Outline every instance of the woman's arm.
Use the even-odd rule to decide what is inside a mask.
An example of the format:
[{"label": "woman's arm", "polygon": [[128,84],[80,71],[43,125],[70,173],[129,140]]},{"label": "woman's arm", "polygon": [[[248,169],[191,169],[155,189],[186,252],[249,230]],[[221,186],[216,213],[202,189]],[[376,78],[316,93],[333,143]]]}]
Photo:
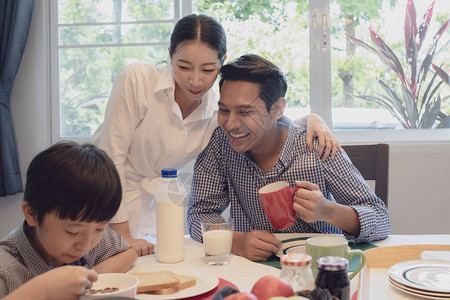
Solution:
[{"label": "woman's arm", "polygon": [[124,237],[128,243],[129,246],[135,248],[136,252],[137,252],[138,256],[143,256],[151,254],[155,253],[154,252],[154,245],[146,240],[144,239],[137,239],[133,238],[130,230],[129,223],[127,220],[126,222],[116,223],[110,223],[109,226],[115,231]]},{"label": "woman's arm", "polygon": [[307,128],[307,145],[311,152],[313,149],[313,139],[317,137],[319,144],[318,150],[322,161],[329,157],[333,159],[337,151],[342,152],[342,149],[338,141],[334,136],[332,132],[328,127],[325,122],[321,117],[316,114],[309,114],[295,120],[294,123],[300,126]]},{"label": "woman's arm", "polygon": [[126,195],[125,162],[128,156],[129,150],[132,143],[136,128],[143,118],[143,114],[139,100],[143,98],[136,94],[136,74],[140,73],[138,65],[123,68],[116,77],[106,109],[104,121],[101,129],[94,136],[94,143],[106,152],[114,162],[120,177],[122,186],[122,202],[118,211],[110,222],[110,227],[120,234],[125,238],[131,247],[135,247],[139,256],[147,255],[154,253],[154,245],[142,239],[137,239],[133,238],[130,230],[128,219],[136,216],[129,216],[126,207]]}]

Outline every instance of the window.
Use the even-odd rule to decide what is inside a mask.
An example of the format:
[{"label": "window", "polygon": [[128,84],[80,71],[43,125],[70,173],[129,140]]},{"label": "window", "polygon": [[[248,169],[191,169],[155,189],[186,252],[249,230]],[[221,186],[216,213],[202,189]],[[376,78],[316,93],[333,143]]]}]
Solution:
[{"label": "window", "polygon": [[[395,72],[384,64],[377,55],[367,49],[356,45],[346,38],[345,34],[355,36],[376,49],[375,45],[370,38],[369,25],[386,42],[398,58],[403,67],[406,76],[413,86],[414,80],[410,78],[411,71],[405,57],[405,38],[404,31],[407,8],[407,0],[390,1],[374,0],[372,1],[330,1],[331,31],[332,112],[333,118],[333,127],[341,129],[351,129],[357,127],[361,129],[399,129],[403,128],[400,122],[385,108],[373,102],[357,98],[351,95],[367,95],[376,96],[381,94],[387,98],[394,98],[386,93],[377,79],[381,80],[400,98],[404,97],[399,85],[400,81]],[[433,37],[441,25],[450,15],[450,4],[446,1],[436,1],[430,23],[418,55],[419,66],[429,49]],[[445,49],[445,43],[449,41],[448,30],[437,45],[436,51],[443,50],[434,56],[433,63],[439,66],[443,63],[448,67],[450,51]],[[410,12],[417,14],[417,28],[422,23],[422,19],[432,1],[425,0],[419,1],[414,1],[415,13],[411,6]],[[450,92],[449,85],[444,84],[440,88],[441,99],[448,99],[441,102],[441,111],[447,115],[450,113]],[[427,76],[425,82],[421,84],[421,74],[416,78],[419,85],[417,99],[419,104],[432,77],[431,71]],[[438,83],[436,79],[433,88]]]},{"label": "window", "polygon": [[151,1],[131,0],[61,0],[50,1],[52,21],[56,22],[50,27],[55,30],[52,34],[52,49],[56,49],[52,54],[52,82],[57,82],[58,86],[52,87],[52,97],[53,141],[66,138],[74,139],[91,136],[103,119],[104,112],[114,78],[117,71],[125,65],[134,61],[143,61],[155,64],[167,62],[169,39],[174,25],[181,15],[181,8],[178,1],[168,0]]},{"label": "window", "polygon": [[[339,138],[348,141],[399,140],[450,139],[450,130],[390,130],[402,128],[389,111],[376,103],[356,98],[350,95],[375,95],[382,90],[376,78],[382,79],[387,83],[396,87],[396,75],[381,63],[378,57],[361,47],[355,46],[345,38],[345,33],[350,34],[372,46],[368,29],[370,24],[404,62],[403,24],[407,0],[377,0],[366,2],[342,0],[298,0],[258,1],[240,0],[218,1],[196,0],[60,0],[50,1],[52,29],[52,82],[59,83],[52,87],[52,98],[53,140],[68,139],[87,139],[101,123],[115,73],[123,66],[134,61],[143,61],[156,64],[169,61],[167,49],[172,28],[180,16],[193,12],[211,15],[218,19],[226,29],[228,41],[228,61],[244,53],[257,53],[275,62],[286,74],[289,83],[287,116],[295,118],[311,111],[320,114],[336,131]],[[438,0],[435,4],[433,16],[423,48],[427,51],[429,42],[437,30],[450,16],[450,5],[449,1]],[[441,38],[437,48],[440,52],[435,62],[449,73],[450,50],[446,46],[450,38],[448,29]],[[441,111],[446,115],[450,114],[450,87],[444,83],[439,88],[441,99]],[[418,26],[431,0],[415,0]]]},{"label": "window", "polygon": [[246,53],[256,53],[277,64],[285,73],[288,83],[288,89],[286,97],[290,108],[286,114],[294,119],[310,112],[310,55],[308,46],[309,40],[309,5],[307,0],[301,5],[295,0],[267,1],[253,1],[243,0],[238,6],[237,1],[216,1],[192,0],[193,12],[206,14],[214,17],[221,22],[227,32],[227,61],[230,61]]}]

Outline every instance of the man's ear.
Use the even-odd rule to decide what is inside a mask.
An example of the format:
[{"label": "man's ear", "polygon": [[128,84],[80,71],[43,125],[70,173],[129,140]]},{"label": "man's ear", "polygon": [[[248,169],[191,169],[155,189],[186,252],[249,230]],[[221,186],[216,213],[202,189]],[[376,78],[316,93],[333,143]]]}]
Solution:
[{"label": "man's ear", "polygon": [[34,227],[38,225],[38,220],[36,212],[31,208],[28,202],[24,201],[22,203],[22,208],[25,219],[30,226]]},{"label": "man's ear", "polygon": [[272,105],[271,110],[271,116],[272,116],[274,120],[276,120],[280,119],[283,115],[286,105],[286,101],[284,97],[281,97]]}]

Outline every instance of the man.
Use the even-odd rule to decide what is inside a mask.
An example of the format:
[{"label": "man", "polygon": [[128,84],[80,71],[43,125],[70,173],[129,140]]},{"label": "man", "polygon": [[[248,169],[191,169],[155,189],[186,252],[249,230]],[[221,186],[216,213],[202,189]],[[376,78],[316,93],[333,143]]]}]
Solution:
[{"label": "man", "polygon": [[[221,72],[218,122],[221,127],[216,129],[207,147],[198,157],[194,167],[194,174],[188,212],[189,229],[192,238],[198,241],[202,240],[200,222],[204,220],[222,219],[220,215],[230,204],[230,215],[235,221],[232,249],[233,253],[255,260],[265,260],[273,253],[277,252],[282,243],[271,233],[280,232],[311,232],[344,234],[348,239],[356,241],[369,241],[387,238],[391,228],[389,215],[386,206],[373,192],[353,165],[345,153],[337,153],[335,158],[322,161],[317,149],[311,153],[306,146],[306,131],[290,122],[283,114],[286,104],[285,96],[287,85],[284,75],[274,64],[256,55],[245,55],[222,67]],[[258,189],[267,184],[281,179],[303,188],[296,191],[293,208],[297,214],[296,223],[292,226],[281,231],[275,230],[270,224],[261,206],[257,193]]]}]

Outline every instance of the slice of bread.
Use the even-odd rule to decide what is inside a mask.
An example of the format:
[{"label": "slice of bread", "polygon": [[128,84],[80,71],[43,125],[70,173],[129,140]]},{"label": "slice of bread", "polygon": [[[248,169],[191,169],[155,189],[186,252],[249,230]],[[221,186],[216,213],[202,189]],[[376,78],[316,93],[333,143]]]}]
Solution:
[{"label": "slice of bread", "polygon": [[178,287],[170,288],[165,288],[158,290],[149,292],[145,292],[149,294],[161,295],[172,294],[196,285],[197,281],[195,277],[183,275],[178,275],[180,274],[173,273],[173,275],[177,277],[180,281],[180,283]]},{"label": "slice of bread", "polygon": [[196,285],[197,281],[196,277],[184,275],[180,275],[176,274],[176,275],[180,280],[180,290],[182,290]]},{"label": "slice of bread", "polygon": [[180,280],[173,272],[167,271],[156,271],[158,272],[138,273],[131,273],[139,278],[139,284],[137,290],[138,294],[139,293],[154,291],[171,288],[178,288],[180,285]]}]

